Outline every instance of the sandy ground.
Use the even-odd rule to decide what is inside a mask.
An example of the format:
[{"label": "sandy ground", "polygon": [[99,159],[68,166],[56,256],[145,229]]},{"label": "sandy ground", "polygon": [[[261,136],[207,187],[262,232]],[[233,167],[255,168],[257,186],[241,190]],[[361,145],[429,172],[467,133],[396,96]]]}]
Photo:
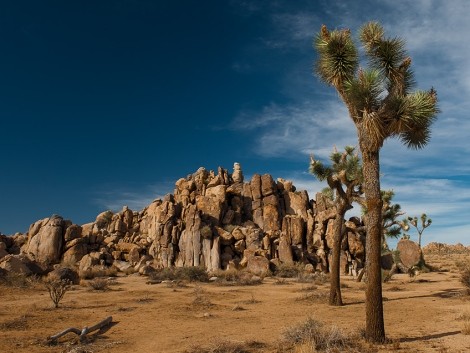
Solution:
[{"label": "sandy ground", "polygon": [[[281,284],[275,278],[266,278],[260,286],[222,286],[211,283],[198,284],[188,283],[186,287],[163,284],[146,285],[146,278],[133,276],[118,277],[108,291],[94,291],[85,285],[75,286],[65,295],[58,309],[54,309],[46,289],[40,284],[27,288],[0,287],[0,352],[73,352],[77,353],[102,352],[182,352],[195,345],[207,345],[214,340],[226,340],[239,342],[256,341],[261,343],[258,352],[275,352],[284,329],[313,317],[329,325],[335,325],[347,332],[359,332],[364,326],[364,284],[355,282],[351,277],[344,277],[343,299],[346,305],[342,307],[331,307],[326,304],[328,284],[299,283],[293,278]],[[378,352],[470,352],[470,335],[461,333],[464,326],[470,323],[470,298],[464,294],[455,263],[456,256],[429,256],[427,260],[442,271],[421,274],[412,281],[407,275],[397,275],[388,283],[384,284],[384,307],[387,336],[392,343],[376,347]],[[66,328],[90,326],[107,317],[113,316],[113,324],[105,330],[94,335],[87,344],[76,344],[73,333],[66,334],[55,346],[46,345],[46,338]]]}]

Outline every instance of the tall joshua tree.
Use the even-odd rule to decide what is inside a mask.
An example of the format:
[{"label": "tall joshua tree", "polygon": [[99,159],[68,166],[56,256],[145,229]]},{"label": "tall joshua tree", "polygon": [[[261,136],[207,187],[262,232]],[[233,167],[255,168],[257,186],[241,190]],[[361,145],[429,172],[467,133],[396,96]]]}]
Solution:
[{"label": "tall joshua tree", "polygon": [[411,91],[414,81],[411,66],[411,59],[407,54],[403,39],[385,37],[383,28],[378,22],[368,22],[360,28],[359,37],[369,64],[367,69],[359,68],[359,52],[353,40],[349,29],[345,29],[330,31],[323,25],[314,42],[318,55],[315,70],[321,80],[334,87],[347,108],[351,119],[356,127],[363,166],[364,188],[367,212],[365,216],[366,234],[366,270],[368,274],[366,293],[366,339],[372,342],[383,342],[385,338],[382,298],[381,267],[380,263],[382,230],[382,201],[381,197],[379,152],[385,140],[390,137],[398,137],[407,147],[418,149],[424,147],[430,139],[430,128],[438,113],[436,91],[432,88],[427,91]]},{"label": "tall joshua tree", "polygon": [[332,165],[327,167],[323,163],[311,156],[310,171],[318,180],[322,181],[326,180],[331,191],[336,209],[336,216],[334,222],[334,235],[332,259],[330,266],[330,291],[329,304],[335,306],[343,306],[340,285],[340,259],[341,243],[345,232],[344,221],[345,213],[352,208],[352,203],[360,198],[362,191],[362,172],[360,160],[358,156],[354,151],[354,147],[346,146],[344,152],[340,153],[335,149],[330,158]]}]

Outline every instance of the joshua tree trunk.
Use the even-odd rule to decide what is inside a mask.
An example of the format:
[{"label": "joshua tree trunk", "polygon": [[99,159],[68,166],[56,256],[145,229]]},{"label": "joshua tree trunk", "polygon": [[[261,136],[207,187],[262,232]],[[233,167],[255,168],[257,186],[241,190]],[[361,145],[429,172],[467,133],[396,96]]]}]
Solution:
[{"label": "joshua tree trunk", "polygon": [[330,265],[330,291],[329,304],[333,306],[341,306],[343,305],[341,293],[340,282],[340,257],[342,237],[342,231],[344,212],[342,213],[337,209],[337,214],[334,223],[334,240],[332,256],[332,262]]},{"label": "joshua tree trunk", "polygon": [[382,202],[380,188],[379,147],[375,150],[371,150],[368,144],[361,140],[361,148],[363,161],[364,189],[366,200],[367,212],[365,216],[366,234],[366,269],[368,277],[366,291],[366,339],[373,342],[380,343],[385,340],[385,332],[383,316],[382,289],[380,255],[381,257],[381,246],[382,230],[380,226],[382,223]]}]

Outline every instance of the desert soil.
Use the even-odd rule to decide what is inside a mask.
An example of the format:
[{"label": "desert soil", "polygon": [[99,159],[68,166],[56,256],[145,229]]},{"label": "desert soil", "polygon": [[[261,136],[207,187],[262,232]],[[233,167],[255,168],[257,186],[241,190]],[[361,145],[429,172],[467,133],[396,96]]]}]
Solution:
[{"label": "desert soil", "polygon": [[[364,300],[364,284],[355,282],[351,277],[342,277],[344,307],[327,306],[328,284],[300,283],[294,279],[283,281],[267,277],[260,286],[222,286],[212,283],[189,283],[184,286],[165,284],[146,284],[146,278],[132,275],[125,277],[117,277],[107,291],[96,291],[83,284],[75,286],[65,294],[59,308],[54,309],[46,289],[39,283],[29,288],[0,287],[0,352],[116,352],[182,352],[196,345],[206,346],[215,340],[242,342],[255,341],[260,343],[258,352],[275,352],[285,328],[303,322],[310,316],[329,325],[335,325],[347,332],[360,332],[365,323]],[[470,323],[470,300],[459,280],[458,270],[455,266],[456,256],[428,256],[427,261],[441,271],[420,274],[412,281],[406,274],[395,275],[389,283],[384,284],[384,306],[386,330],[390,343],[376,347],[378,352],[470,352],[470,334],[463,328]],[[113,316],[113,324],[105,330],[92,336],[87,344],[76,344],[75,334],[69,333],[61,339],[57,345],[47,345],[46,338],[69,327],[81,328],[93,325],[108,316]]]}]

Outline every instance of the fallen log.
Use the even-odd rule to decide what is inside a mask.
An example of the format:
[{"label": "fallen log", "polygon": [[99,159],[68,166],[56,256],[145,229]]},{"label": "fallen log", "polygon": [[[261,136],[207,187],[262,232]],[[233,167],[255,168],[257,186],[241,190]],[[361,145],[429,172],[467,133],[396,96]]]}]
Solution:
[{"label": "fallen log", "polygon": [[112,316],[110,316],[96,324],[90,327],[85,327],[81,330],[77,328],[71,327],[64,330],[52,336],[49,336],[48,339],[49,342],[54,343],[61,337],[65,335],[70,332],[74,333],[79,336],[80,341],[83,341],[87,334],[102,328],[108,325],[112,322]]}]

